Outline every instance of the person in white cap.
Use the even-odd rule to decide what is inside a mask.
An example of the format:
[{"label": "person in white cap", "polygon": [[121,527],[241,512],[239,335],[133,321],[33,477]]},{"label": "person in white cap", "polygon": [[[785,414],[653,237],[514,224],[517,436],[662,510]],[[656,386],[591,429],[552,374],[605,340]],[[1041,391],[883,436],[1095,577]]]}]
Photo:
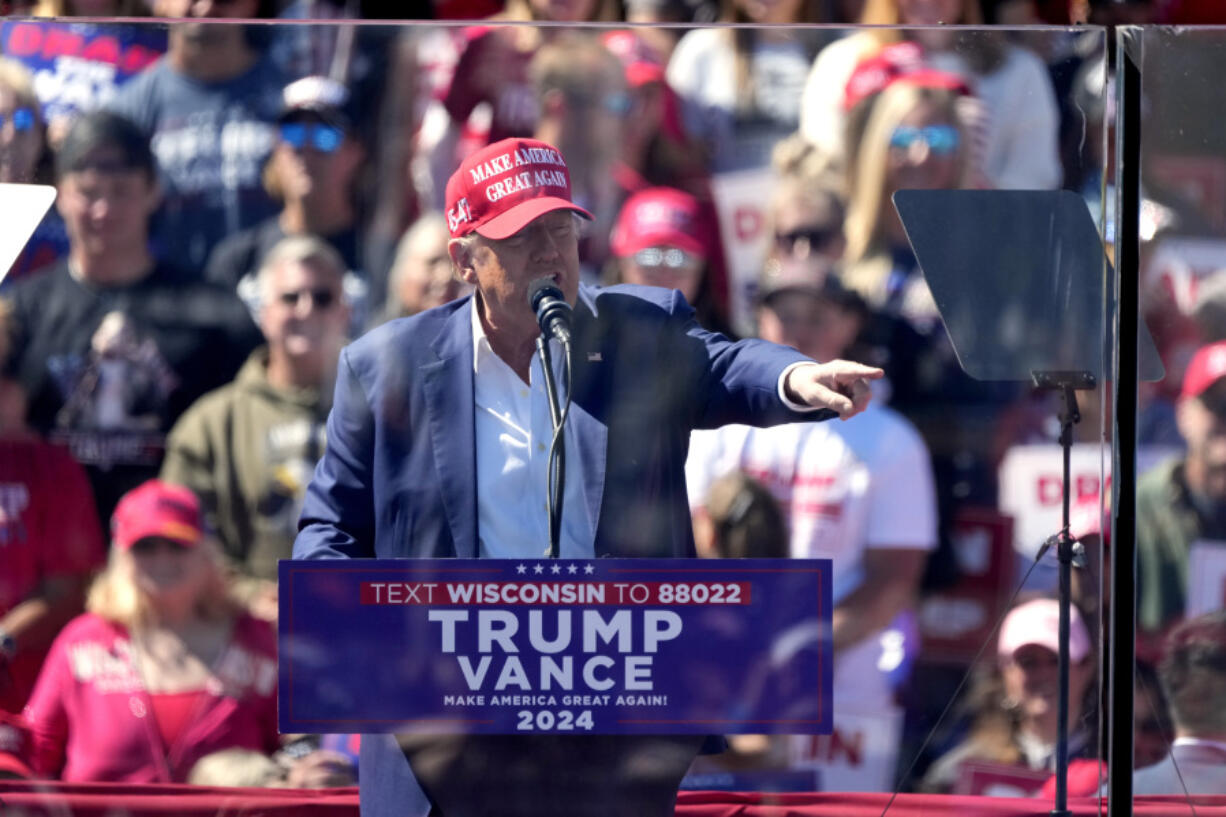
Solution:
[{"label": "person in white cap", "polygon": [[[968,737],[934,763],[925,776],[921,788],[927,791],[950,791],[964,776],[963,764],[971,761],[1036,770],[1054,771],[1058,719],[1058,602],[1052,598],[1037,598],[1014,607],[1005,618],[999,631],[996,672],[978,689],[978,707]],[[1077,608],[1071,606],[1069,653],[1069,759],[1096,755],[1090,697],[1096,667],[1090,634]]]},{"label": "person in white cap", "polygon": [[[859,414],[869,403],[869,380],[882,376],[881,370],[842,360],[819,364],[796,351],[753,339],[736,343],[698,327],[691,308],[677,291],[627,285],[601,290],[579,284],[579,220],[590,215],[572,201],[567,163],[555,146],[532,139],[508,139],[476,152],[461,164],[447,186],[448,250],[459,277],[476,288],[473,295],[375,329],[342,351],[326,449],[307,492],[294,558],[540,557],[549,539],[545,507],[547,452],[552,431],[536,342],[542,333],[527,294],[533,282],[546,277],[573,310],[570,391],[572,404],[566,434],[566,477],[559,550],[563,557],[687,557],[695,555],[683,468],[691,430],[733,422],[765,424]],[[393,742],[363,739],[361,763],[365,814],[391,807],[409,768]],[[373,764],[379,770],[372,785],[365,770]],[[560,377],[562,346],[553,357]],[[503,813],[522,813],[508,803]]]}]

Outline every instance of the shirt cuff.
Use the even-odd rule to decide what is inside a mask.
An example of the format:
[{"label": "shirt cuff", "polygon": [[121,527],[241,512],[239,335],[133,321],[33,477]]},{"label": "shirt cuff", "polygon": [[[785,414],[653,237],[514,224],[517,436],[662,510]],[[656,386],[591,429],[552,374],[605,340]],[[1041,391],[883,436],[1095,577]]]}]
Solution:
[{"label": "shirt cuff", "polygon": [[784,386],[788,375],[795,369],[802,366],[819,365],[814,361],[799,361],[789,365],[783,371],[779,377],[777,385],[777,392],[780,399],[787,408],[795,412],[806,413],[817,411],[820,407],[806,405],[797,403],[789,398],[786,394]]}]

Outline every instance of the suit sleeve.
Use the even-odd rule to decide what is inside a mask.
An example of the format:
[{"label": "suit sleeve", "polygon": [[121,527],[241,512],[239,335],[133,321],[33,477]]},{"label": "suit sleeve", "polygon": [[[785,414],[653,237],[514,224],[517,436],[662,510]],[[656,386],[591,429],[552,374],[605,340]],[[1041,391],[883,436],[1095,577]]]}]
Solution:
[{"label": "suit sleeve", "polygon": [[690,342],[688,348],[701,351],[697,364],[698,386],[691,402],[695,413],[692,419],[693,427],[707,429],[732,424],[767,426],[791,422],[803,422],[829,418],[829,412],[797,412],[787,407],[779,395],[779,378],[792,363],[812,361],[796,350],[757,339],[750,339],[734,342],[722,335],[702,328],[694,319],[693,311],[675,291],[672,312],[676,319],[684,322],[684,331]]},{"label": "suit sleeve", "polygon": [[294,559],[347,558],[372,558],[374,554],[374,499],[372,487],[373,455],[373,416],[366,392],[352,367],[349,352],[347,348],[340,356],[333,406],[327,421],[327,446],[307,490],[293,553]]}]

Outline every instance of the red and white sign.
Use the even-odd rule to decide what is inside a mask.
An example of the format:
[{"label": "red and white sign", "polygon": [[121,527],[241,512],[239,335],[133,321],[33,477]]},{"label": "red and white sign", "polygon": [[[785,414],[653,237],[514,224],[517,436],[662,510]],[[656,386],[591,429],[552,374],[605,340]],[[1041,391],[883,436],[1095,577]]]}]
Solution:
[{"label": "red and white sign", "polygon": [[796,769],[819,769],[822,790],[846,792],[871,792],[892,791],[903,720],[902,708],[858,709],[839,704],[836,699],[834,713],[834,728],[832,734],[816,736],[796,736],[792,738],[789,767]]},{"label": "red and white sign", "polygon": [[1052,773],[1046,770],[1035,770],[1026,767],[982,762],[969,762],[962,765],[953,793],[963,795],[1006,797],[1028,797],[1037,794]]},{"label": "red and white sign", "polygon": [[768,213],[773,176],[769,169],[750,169],[718,174],[711,179],[711,188],[716,206],[729,276],[729,312],[734,328],[743,333],[751,333],[754,326],[754,305],[759,277],[766,255],[770,238]]},{"label": "red and white sign", "polygon": [[[999,471],[999,506],[1002,512],[1014,517],[1014,546],[1019,553],[1033,558],[1044,541],[1059,531],[1061,522],[1063,481],[1061,447],[1056,444],[1013,446],[1006,454]],[[1101,484],[1109,473],[1111,451],[1106,445],[1076,444],[1071,449],[1070,468],[1072,486],[1071,504],[1091,499],[1099,494]],[[1177,453],[1171,448],[1145,445],[1137,450],[1137,471],[1139,475]]]}]

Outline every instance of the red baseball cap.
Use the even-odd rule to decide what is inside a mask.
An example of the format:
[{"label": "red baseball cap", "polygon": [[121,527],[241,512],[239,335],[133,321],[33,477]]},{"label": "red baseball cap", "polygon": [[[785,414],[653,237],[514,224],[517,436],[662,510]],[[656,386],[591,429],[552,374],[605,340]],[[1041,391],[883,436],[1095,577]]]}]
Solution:
[{"label": "red baseball cap", "polygon": [[446,216],[451,236],[460,237],[474,232],[494,240],[508,238],[538,217],[554,210],[568,209],[590,220],[593,215],[572,202],[569,172],[562,154],[553,146],[538,140],[522,138],[500,140],[474,153],[464,160],[449,180],[446,189]]},{"label": "red baseball cap", "polygon": [[204,535],[205,527],[198,498],[190,489],[151,479],[124,495],[119,502],[112,516],[112,540],[117,547],[128,551],[138,540],[153,537],[165,538],[186,546],[195,546]]},{"label": "red baseball cap", "polygon": [[625,30],[607,32],[601,39],[606,48],[620,59],[624,69],[626,82],[632,89],[654,82],[665,82],[665,69],[662,61],[640,36],[634,32]]},{"label": "red baseball cap", "polygon": [[920,48],[916,43],[905,41],[886,46],[879,51],[860,60],[855,66],[845,86],[842,106],[844,110],[851,110],[861,101],[881,91],[894,80],[904,73],[917,70],[923,66],[923,56]]},{"label": "red baseball cap", "polygon": [[1180,398],[1199,397],[1226,375],[1226,340],[1200,347],[1194,354],[1185,371]]},{"label": "red baseball cap", "polygon": [[657,187],[643,190],[631,196],[623,205],[612,233],[610,247],[616,257],[626,257],[648,247],[663,246],[674,247],[706,259],[709,254],[707,231],[700,204],[694,196],[673,188]]},{"label": "red baseball cap", "polygon": [[905,42],[885,47],[878,53],[863,60],[857,64],[844,88],[843,109],[849,111],[864,100],[882,91],[889,86],[899,82],[919,87],[951,91],[961,96],[969,96],[972,92],[968,81],[960,74],[932,68],[923,63],[921,51],[915,43]]}]

